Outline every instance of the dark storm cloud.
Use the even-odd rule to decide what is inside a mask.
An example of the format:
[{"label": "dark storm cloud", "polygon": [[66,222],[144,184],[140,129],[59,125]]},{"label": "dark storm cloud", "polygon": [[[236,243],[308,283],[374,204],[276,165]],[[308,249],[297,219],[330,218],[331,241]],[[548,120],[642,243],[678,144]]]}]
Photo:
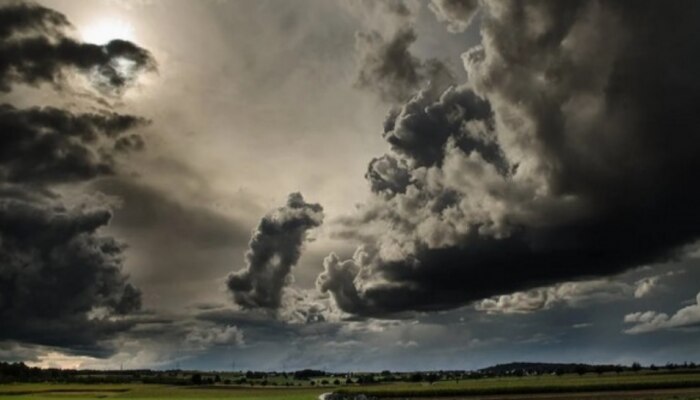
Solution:
[{"label": "dark storm cloud", "polygon": [[99,235],[96,231],[107,224],[112,214],[106,209],[67,208],[50,199],[36,200],[2,197],[0,202],[0,318],[3,322],[0,338],[57,346],[78,348],[95,346],[95,342],[125,327],[126,322],[114,322],[97,317],[90,319],[90,313],[103,309],[110,315],[124,315],[140,308],[140,292],[129,283],[121,271],[123,245],[112,238]]},{"label": "dark storm cloud", "polygon": [[[3,103],[0,108],[0,318],[2,325],[0,340],[59,347],[74,353],[107,356],[113,351],[106,342],[119,333],[131,328],[135,322],[130,316],[141,307],[141,292],[128,282],[128,277],[122,271],[125,244],[99,233],[111,220],[111,211],[99,205],[64,205],[70,201],[55,192],[55,185],[88,181],[98,176],[115,173],[115,155],[143,148],[143,139],[133,130],[147,123],[145,119],[110,111],[78,112],[47,106],[22,109]],[[98,88],[118,94],[142,71],[153,68],[155,64],[147,51],[129,42],[113,41],[103,46],[80,43],[64,34],[70,25],[64,15],[32,3],[4,2],[0,6],[0,91],[10,92],[18,82],[33,85],[47,82],[66,96],[64,76],[69,69],[90,77]]]},{"label": "dark storm cloud", "polygon": [[246,268],[230,275],[228,279],[228,287],[233,293],[236,303],[247,308],[255,308],[259,307],[273,309],[279,308],[281,304],[282,292],[290,277],[291,268],[297,263],[308,230],[320,226],[323,220],[323,209],[319,204],[307,203],[299,193],[291,193],[285,206],[279,208],[262,218],[249,243],[249,249],[246,254]]},{"label": "dark storm cloud", "polygon": [[[535,2],[484,2],[482,9],[482,45],[463,55],[469,78],[468,86],[449,89],[439,100],[411,106],[421,95],[412,98],[400,112],[415,119],[402,120],[401,114],[390,115],[385,137],[410,170],[410,183],[392,196],[381,195],[369,201],[341,234],[366,241],[349,261],[330,255],[317,282],[319,290],[331,293],[342,310],[358,314],[375,315],[410,310],[432,310],[456,307],[479,299],[564,281],[614,274],[639,265],[667,260],[677,255],[682,246],[700,237],[699,191],[694,177],[700,167],[699,120],[694,112],[700,98],[698,25],[700,4],[688,1],[660,5],[656,2],[539,1]],[[458,112],[443,111],[444,118],[430,118],[430,107],[443,107],[450,96],[472,98]],[[388,187],[406,184],[405,175],[385,175]],[[376,183],[378,174],[367,174],[373,187],[382,187]],[[379,171],[375,160],[370,170]]]},{"label": "dark storm cloud", "polygon": [[[391,145],[393,150],[403,155],[411,163],[420,166],[429,166],[441,163],[444,155],[444,148],[449,138],[453,138],[464,152],[479,149],[481,154],[493,161],[499,154],[494,138],[489,138],[490,132],[487,128],[491,123],[491,112],[489,104],[470,91],[451,88],[443,93],[437,101],[425,92],[420,92],[405,104],[398,113],[390,114],[385,124],[384,138]],[[468,120],[472,124],[465,124]]]},{"label": "dark storm cloud", "polygon": [[32,3],[20,3],[10,2],[0,6],[0,22],[6,22],[0,30],[0,91],[9,91],[12,84],[21,83],[36,85],[45,82],[61,85],[66,70],[73,69],[83,73],[96,72],[95,84],[102,89],[118,92],[133,81],[140,72],[155,69],[155,62],[148,51],[130,42],[122,40],[115,40],[103,45],[98,45],[80,42],[65,35],[65,30],[71,26],[65,17],[57,12]]},{"label": "dark storm cloud", "polygon": [[359,31],[356,35],[356,49],[359,64],[356,83],[357,87],[377,93],[385,101],[394,103],[404,101],[419,90],[429,86],[439,89],[443,89],[453,81],[452,75],[447,67],[441,62],[435,59],[422,61],[410,53],[409,48],[416,40],[416,35],[412,27],[405,27],[396,31],[391,38],[387,40],[377,31],[367,33]]},{"label": "dark storm cloud", "polygon": [[479,4],[479,0],[432,0],[428,8],[434,13],[439,20],[447,23],[448,30],[453,33],[464,32],[470,24],[475,15],[478,10]]},{"label": "dark storm cloud", "polygon": [[141,138],[136,134],[124,135],[129,131],[148,122],[142,118],[114,113],[76,113],[52,107],[19,109],[4,103],[0,108],[0,179],[11,182],[61,182],[85,180],[101,175],[113,174],[115,167],[114,153],[138,149],[143,145]]},{"label": "dark storm cloud", "polygon": [[9,1],[3,1],[0,13],[0,38],[9,38],[14,34],[28,32],[39,32],[49,34],[59,34],[62,29],[70,25],[66,17],[62,14],[56,11],[29,2]]}]

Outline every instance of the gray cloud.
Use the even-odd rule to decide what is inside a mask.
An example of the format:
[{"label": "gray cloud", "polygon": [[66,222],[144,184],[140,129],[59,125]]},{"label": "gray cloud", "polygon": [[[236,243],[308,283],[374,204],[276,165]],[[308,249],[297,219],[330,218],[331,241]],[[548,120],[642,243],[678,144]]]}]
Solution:
[{"label": "gray cloud", "polygon": [[115,155],[139,149],[144,145],[139,135],[129,131],[148,123],[144,118],[111,112],[93,113],[74,113],[67,110],[52,107],[19,109],[4,103],[0,108],[0,131],[4,132],[0,138],[0,179],[11,182],[55,183],[86,180],[101,175],[113,174],[115,170]]},{"label": "gray cloud", "polygon": [[[144,118],[107,111],[84,113],[53,107],[35,107],[21,109],[3,103],[0,107],[0,248],[0,318],[4,323],[0,339],[61,348],[73,353],[106,356],[114,351],[109,342],[116,335],[133,327],[136,322],[130,317],[141,308],[141,293],[122,272],[125,244],[99,232],[108,226],[112,213],[91,197],[88,203],[58,194],[56,187],[68,183],[82,183],[98,176],[115,173],[115,156],[143,147],[143,139],[131,131],[147,122]],[[10,92],[18,82],[33,85],[48,81],[64,96],[70,96],[63,79],[68,68],[90,77],[95,72],[97,88],[119,94],[141,72],[155,66],[149,53],[130,42],[113,41],[103,47],[80,43],[64,35],[70,24],[61,13],[30,3],[5,2],[0,7],[0,91]]]},{"label": "gray cloud", "polygon": [[431,86],[435,91],[440,91],[453,82],[453,77],[447,66],[438,60],[434,59],[423,61],[414,56],[410,53],[409,48],[417,38],[413,27],[405,27],[397,30],[390,39],[386,39],[377,30],[367,33],[359,31],[356,35],[356,52],[358,56],[358,67],[356,87],[375,92],[385,101],[394,103],[403,102],[419,90]]},{"label": "gray cloud", "polygon": [[372,191],[377,193],[381,192],[385,192],[391,195],[398,193],[404,193],[411,180],[408,168],[404,161],[388,154],[383,156],[373,159],[368,166],[368,170],[365,176],[369,183]]},{"label": "gray cloud", "polygon": [[463,32],[468,28],[479,8],[479,0],[432,0],[428,7],[436,16],[439,21],[447,22],[447,29],[453,33]]},{"label": "gray cloud", "polygon": [[571,307],[579,307],[595,303],[606,303],[632,296],[633,286],[623,282],[604,279],[598,280],[560,283],[549,287],[533,289],[525,292],[517,292],[506,295],[502,295],[477,302],[474,307],[478,310],[492,314],[501,313],[505,314],[528,313],[549,309],[558,305],[563,305]]},{"label": "gray cloud", "polygon": [[121,271],[123,243],[98,234],[97,230],[107,224],[112,214],[106,209],[68,209],[52,199],[33,200],[3,197],[0,200],[0,318],[4,321],[0,338],[78,349],[95,346],[96,342],[128,327],[129,323],[102,318],[90,318],[90,313],[102,309],[109,315],[125,315],[140,308],[140,292],[129,283]]},{"label": "gray cloud", "polygon": [[[178,170],[177,179],[164,184],[165,175],[161,174],[161,182],[150,182],[147,177],[117,176],[96,180],[88,189],[104,193],[113,205],[113,218],[108,229],[109,234],[127,241],[125,268],[131,275],[131,280],[144,291],[144,307],[155,307],[163,312],[179,310],[194,302],[226,302],[221,277],[231,270],[230,259],[241,257],[250,238],[252,221],[235,216],[211,205],[209,188],[197,185],[193,188],[187,186],[192,184],[185,175],[195,173],[186,169]],[[245,199],[239,199],[237,206],[241,208],[240,213],[259,211],[254,207],[243,209]],[[212,290],[212,285],[221,285],[217,290]],[[195,174],[191,179],[198,179]]]},{"label": "gray cloud", "polygon": [[238,346],[244,344],[244,333],[237,327],[233,325],[227,325],[229,326],[215,327],[206,327],[196,326],[187,334],[186,341],[192,344],[206,348],[206,347],[217,346]]},{"label": "gray cloud", "polygon": [[229,247],[236,243],[245,243],[249,237],[249,229],[239,222],[226,217],[200,205],[183,203],[174,196],[137,180],[120,177],[111,177],[96,181],[93,187],[103,193],[117,198],[120,204],[115,211],[115,226],[129,236],[139,236],[139,230],[150,234],[154,231],[163,231],[160,235],[167,238],[162,251],[166,251],[174,239],[183,242],[195,242],[200,246],[208,248],[221,247]]},{"label": "gray cloud", "polygon": [[[408,174],[381,174],[385,167],[373,160],[368,177],[379,194],[366,203],[358,215],[347,219],[341,237],[352,237],[365,242],[352,259],[327,258],[317,286],[331,293],[342,310],[371,316],[410,310],[433,310],[457,307],[484,298],[572,280],[611,275],[643,264],[671,260],[700,235],[696,205],[700,195],[693,182],[700,142],[690,134],[700,128],[693,110],[700,96],[695,70],[700,66],[700,52],[695,42],[700,7],[690,1],[659,8],[655,2],[579,2],[485,3],[482,8],[482,44],[462,55],[469,77],[468,85],[449,89],[440,98],[419,94],[407,102],[402,111],[390,114],[384,136],[400,159],[395,165],[409,165]],[[400,188],[387,196],[385,188]]]},{"label": "gray cloud", "polygon": [[635,298],[643,298],[649,296],[666,288],[664,281],[672,277],[686,273],[684,270],[674,270],[662,274],[645,277],[636,281],[635,284],[635,290],[634,294]]},{"label": "gray cloud", "polygon": [[228,279],[228,287],[233,293],[236,303],[247,308],[261,308],[277,309],[281,303],[282,290],[290,278],[291,269],[297,262],[301,254],[301,250],[308,230],[321,225],[323,218],[323,208],[318,204],[305,202],[301,194],[297,193],[291,193],[285,206],[279,208],[262,218],[249,243],[249,249],[246,254],[246,267],[230,275]]},{"label": "gray cloud", "polygon": [[667,314],[653,311],[638,312],[627,314],[624,318],[624,322],[633,325],[624,331],[625,333],[634,334],[648,333],[660,330],[696,327],[700,324],[700,292],[694,303],[677,311],[671,316]]},{"label": "gray cloud", "polygon": [[67,28],[71,26],[65,16],[53,10],[31,3],[10,2],[0,6],[0,21],[4,27],[0,29],[0,91],[9,91],[12,84],[21,83],[36,85],[46,82],[61,86],[66,69],[73,69],[83,73],[96,72],[97,77],[94,83],[103,90],[119,91],[131,83],[140,72],[155,69],[155,62],[148,51],[130,42],[122,40],[114,40],[104,45],[97,45],[80,42],[66,35]]},{"label": "gray cloud", "polygon": [[404,161],[415,166],[429,166],[441,163],[445,153],[445,146],[450,138],[466,153],[476,150],[490,162],[496,164],[501,163],[499,150],[493,131],[489,128],[493,124],[491,110],[489,104],[469,90],[462,88],[449,88],[436,99],[425,91],[418,93],[397,111],[390,114],[385,122],[383,137],[392,147],[394,151],[404,156]]}]

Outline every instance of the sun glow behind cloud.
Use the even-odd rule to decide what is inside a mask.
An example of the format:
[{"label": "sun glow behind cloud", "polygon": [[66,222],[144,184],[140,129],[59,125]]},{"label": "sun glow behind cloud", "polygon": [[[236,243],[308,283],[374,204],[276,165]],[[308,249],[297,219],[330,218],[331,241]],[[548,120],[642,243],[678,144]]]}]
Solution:
[{"label": "sun glow behind cloud", "polygon": [[103,18],[92,23],[81,29],[80,32],[81,36],[84,41],[96,44],[105,44],[112,40],[117,39],[132,41],[134,40],[134,30],[132,25],[125,21],[117,18]]}]

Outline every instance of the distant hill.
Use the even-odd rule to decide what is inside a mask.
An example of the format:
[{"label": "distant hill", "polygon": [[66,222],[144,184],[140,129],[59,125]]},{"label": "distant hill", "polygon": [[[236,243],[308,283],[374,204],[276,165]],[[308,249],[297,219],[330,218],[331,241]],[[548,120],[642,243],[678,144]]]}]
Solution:
[{"label": "distant hill", "polygon": [[512,363],[500,364],[481,369],[477,372],[487,375],[497,375],[524,374],[528,375],[535,374],[554,374],[577,373],[621,371],[629,369],[629,367],[618,366],[614,365],[596,365],[576,363],[554,363],[532,362],[510,362]]}]

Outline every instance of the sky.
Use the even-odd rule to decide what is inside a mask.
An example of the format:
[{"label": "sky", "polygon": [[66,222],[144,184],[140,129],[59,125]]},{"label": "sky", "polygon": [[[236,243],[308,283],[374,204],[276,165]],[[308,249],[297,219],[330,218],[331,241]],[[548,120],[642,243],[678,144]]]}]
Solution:
[{"label": "sky", "polygon": [[212,370],[292,370],[311,368],[339,371],[473,369],[513,361],[661,364],[700,360],[700,195],[695,174],[700,170],[700,124],[695,107],[700,101],[699,3],[646,1],[338,0],[265,1],[51,0],[32,2],[2,0],[0,12],[0,360],[69,368],[184,368]]}]

